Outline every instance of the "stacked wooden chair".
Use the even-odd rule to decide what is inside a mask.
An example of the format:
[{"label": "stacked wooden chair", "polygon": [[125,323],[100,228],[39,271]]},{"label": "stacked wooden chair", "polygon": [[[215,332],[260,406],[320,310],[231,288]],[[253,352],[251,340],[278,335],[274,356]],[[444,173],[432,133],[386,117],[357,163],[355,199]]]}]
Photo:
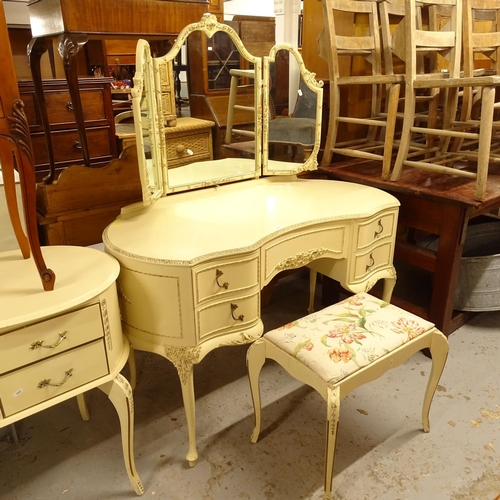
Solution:
[{"label": "stacked wooden chair", "polygon": [[[333,153],[382,161],[382,178],[400,181],[404,167],[410,167],[439,174],[456,176],[475,181],[475,199],[485,200],[488,170],[491,163],[500,161],[500,139],[495,111],[500,112],[500,104],[495,103],[495,92],[500,83],[497,65],[500,48],[500,7],[495,0],[381,0],[365,1],[323,0],[326,29],[329,41],[330,95],[330,119],[322,165],[330,165]],[[337,34],[333,12],[349,8],[356,12],[356,6],[351,4],[363,4],[364,12],[377,7],[382,43],[383,60],[380,64],[374,53],[365,51],[366,37],[341,36]],[[344,85],[366,84],[372,78],[373,92],[371,117],[363,119],[340,115],[339,104],[340,87]],[[358,76],[339,76],[339,58],[343,53],[361,54],[364,49],[375,73],[366,76],[366,80]],[[339,122],[368,126],[367,133],[360,133],[356,143],[338,143],[337,138]],[[398,104],[404,103],[403,111],[397,104],[398,86],[403,81],[405,86]],[[396,56],[404,67],[399,75],[394,69],[393,60]],[[394,29],[388,22],[389,17],[399,17],[402,22]],[[374,135],[374,123],[384,126],[385,134]],[[370,24],[367,34],[372,35],[375,28]],[[476,30],[481,23],[489,28]],[[478,68],[478,60],[484,67]]]},{"label": "stacked wooden chair", "polygon": [[[350,0],[323,0],[323,7],[325,23],[326,46],[324,51],[329,63],[330,97],[329,124],[322,163],[323,166],[329,165],[334,154],[364,159],[379,160],[383,162],[382,174],[385,179],[389,177],[393,147],[397,108],[401,83],[405,76],[392,73],[383,73],[378,10],[376,1]],[[368,116],[354,117],[341,101],[344,89],[353,86],[362,86],[370,96],[371,105]],[[349,133],[349,128],[362,126],[362,133],[344,141],[338,141],[339,123],[347,124]],[[352,67],[357,58],[363,58],[367,74],[357,75],[350,71],[344,76],[346,65]],[[336,23],[336,12],[348,14],[353,18],[352,29],[346,30],[346,23]],[[358,32],[356,18],[367,18],[366,31]]]}]

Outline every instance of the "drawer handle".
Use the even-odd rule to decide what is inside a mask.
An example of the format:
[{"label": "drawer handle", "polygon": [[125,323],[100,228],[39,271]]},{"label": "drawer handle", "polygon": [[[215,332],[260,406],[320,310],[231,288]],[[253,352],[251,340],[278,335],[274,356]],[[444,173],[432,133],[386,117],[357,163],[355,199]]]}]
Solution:
[{"label": "drawer handle", "polygon": [[376,238],[383,232],[384,228],[382,223],[380,219],[378,222],[378,227],[374,234],[374,238]]},{"label": "drawer handle", "polygon": [[234,320],[244,321],[244,315],[242,314],[237,317],[234,316],[234,312],[238,307],[238,305],[231,303],[231,314]]},{"label": "drawer handle", "polygon": [[74,142],[73,146],[74,150],[79,151],[83,150],[82,149],[81,143],[78,141],[74,141]]},{"label": "drawer handle", "polygon": [[74,109],[73,104],[71,101],[66,103],[66,109],[69,111],[73,111]]},{"label": "drawer handle", "polygon": [[65,372],[65,377],[61,382],[57,383],[53,383],[52,384],[51,379],[45,379],[39,382],[37,386],[37,388],[41,389],[47,386],[55,387],[59,387],[66,383],[68,379],[72,377],[73,368],[70,369],[66,371]]},{"label": "drawer handle", "polygon": [[45,340],[38,340],[32,343],[31,344],[29,348],[31,350],[35,350],[39,348],[43,348],[50,349],[54,348],[61,344],[62,341],[66,339],[66,337],[67,331],[63,331],[65,332],[59,333],[59,338],[57,342],[51,345],[43,345],[44,341]]},{"label": "drawer handle", "polygon": [[375,261],[371,252],[369,256],[370,261],[369,262],[366,266],[366,271],[368,271],[375,263]]},{"label": "drawer handle", "polygon": [[216,281],[219,288],[223,288],[227,290],[229,286],[229,283],[227,282],[222,283],[222,286],[219,282],[219,278],[224,274],[221,270],[217,269],[216,270]]}]

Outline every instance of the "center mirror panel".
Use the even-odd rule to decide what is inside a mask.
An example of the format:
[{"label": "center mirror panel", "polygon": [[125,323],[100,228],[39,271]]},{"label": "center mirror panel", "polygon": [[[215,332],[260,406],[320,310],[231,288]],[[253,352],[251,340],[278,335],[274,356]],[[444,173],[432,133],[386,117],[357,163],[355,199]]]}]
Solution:
[{"label": "center mirror panel", "polygon": [[317,156],[319,151],[321,136],[321,127],[323,83],[316,80],[315,75],[306,69],[300,54],[295,48],[288,44],[277,44],[271,51],[268,57],[264,57],[263,94],[263,174],[268,175],[282,175],[295,174],[308,170],[315,170],[318,165]]},{"label": "center mirror panel", "polygon": [[[218,23],[215,16],[206,14],[200,22],[191,24],[184,28],[167,54],[160,57],[152,57],[149,43],[139,40],[137,51],[137,68],[134,80],[134,121],[136,129],[137,145],[143,185],[144,202],[149,203],[158,196],[158,192],[162,189],[162,196],[170,193],[259,177],[261,173],[262,113],[262,60],[247,51],[235,30],[230,26]],[[208,47],[215,34],[219,37],[226,37],[236,49],[231,58],[231,65],[223,68],[229,80],[243,77],[251,89],[248,93],[251,105],[246,111],[254,122],[252,134],[255,138],[255,155],[251,158],[239,158],[209,159],[197,157],[196,150],[190,146],[188,142],[181,139],[174,143],[169,140],[181,127],[180,123],[189,130],[190,124],[184,125],[188,121],[199,122],[203,120],[180,118],[172,121],[171,110],[166,104],[165,89],[166,76],[170,76],[177,56],[190,37],[206,37]],[[175,155],[182,146],[184,159],[182,166],[176,166]],[[231,105],[229,95],[225,106]]]}]

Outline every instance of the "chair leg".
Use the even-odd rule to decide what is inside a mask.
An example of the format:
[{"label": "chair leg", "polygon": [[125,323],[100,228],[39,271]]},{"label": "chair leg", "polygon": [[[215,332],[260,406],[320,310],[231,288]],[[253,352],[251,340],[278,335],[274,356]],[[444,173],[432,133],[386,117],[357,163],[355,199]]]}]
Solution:
[{"label": "chair leg", "polygon": [[259,376],[266,359],[266,347],[265,340],[259,339],[250,346],[247,352],[247,367],[251,392],[254,408],[255,425],[252,433],[251,440],[254,444],[257,442],[259,436],[261,424],[261,404],[259,382]]},{"label": "chair leg", "polygon": [[328,387],[327,408],[326,450],[324,482],[324,500],[330,500],[331,496],[332,484],[334,465],[334,460],[340,410],[340,390],[338,386]]},{"label": "chair leg", "polygon": [[429,415],[431,403],[444,368],[448,353],[448,342],[445,336],[438,330],[435,328],[431,334],[431,341],[429,347],[432,359],[432,366],[424,398],[422,413],[423,428],[426,433],[430,431]]},{"label": "chair leg", "polygon": [[387,180],[390,176],[390,170],[393,153],[394,144],[394,139],[397,115],[397,111],[401,85],[397,84],[391,87],[389,93],[389,97],[385,135],[384,155],[382,173],[382,179]]}]

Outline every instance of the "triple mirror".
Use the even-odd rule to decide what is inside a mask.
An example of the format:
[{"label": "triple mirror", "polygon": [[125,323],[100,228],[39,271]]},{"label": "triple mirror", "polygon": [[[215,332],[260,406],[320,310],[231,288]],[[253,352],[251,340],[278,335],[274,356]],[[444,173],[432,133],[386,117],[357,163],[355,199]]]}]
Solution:
[{"label": "triple mirror", "polygon": [[[132,93],[135,130],[144,203],[148,204],[160,197],[175,192],[272,175],[291,175],[316,168],[321,132],[322,84],[305,67],[299,52],[288,44],[276,44],[266,57],[257,57],[249,53],[233,27],[217,22],[216,16],[205,14],[200,22],[188,25],[181,32],[169,52],[162,57],[153,57],[148,42],[139,39],[136,56],[136,71]],[[205,36],[209,39],[222,31],[230,40],[238,52],[237,62],[226,69],[230,83],[225,112],[224,147],[234,152],[226,158],[195,162],[169,169],[165,129],[169,124],[163,108],[165,83],[172,70],[176,58],[190,36]],[[245,113],[252,126],[240,131],[235,117]],[[239,150],[245,154],[233,154]]]}]

